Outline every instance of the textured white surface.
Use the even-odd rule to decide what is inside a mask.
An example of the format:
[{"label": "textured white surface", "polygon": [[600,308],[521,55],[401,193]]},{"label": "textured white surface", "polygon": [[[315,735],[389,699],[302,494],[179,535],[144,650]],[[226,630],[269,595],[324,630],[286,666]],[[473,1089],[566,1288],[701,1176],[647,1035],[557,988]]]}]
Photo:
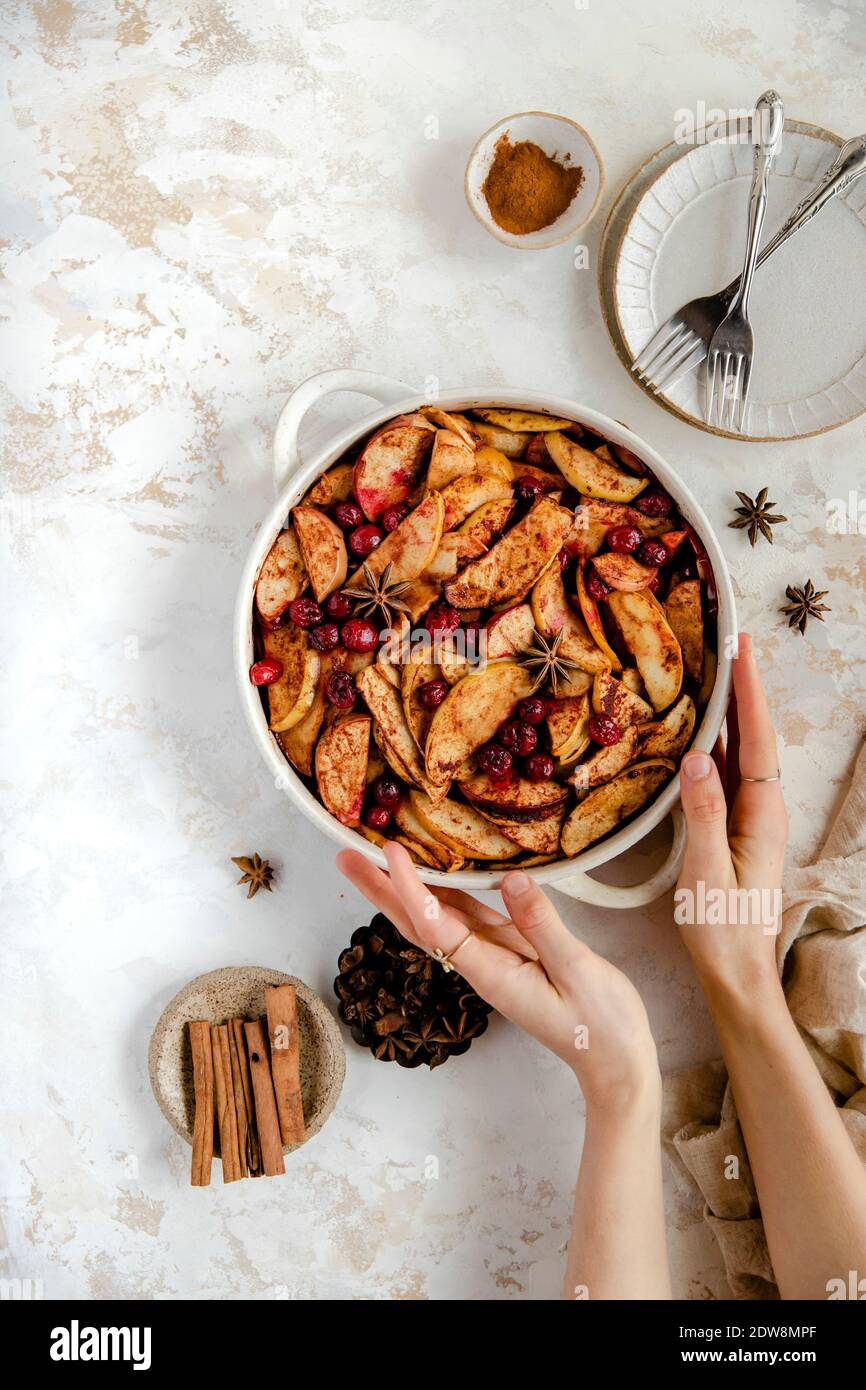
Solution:
[{"label": "textured white surface", "polygon": [[[557,1293],[582,1124],[580,1099],[561,1066],[501,1021],[465,1057],[428,1076],[383,1066],[353,1047],[339,1110],[281,1182],[188,1188],[188,1151],[164,1124],[146,1084],[146,1040],[163,1004],[192,974],[228,963],[255,962],[295,972],[327,997],[338,951],[367,911],[334,875],[328,844],[291,810],[264,773],[235,707],[229,632],[237,570],[271,493],[269,437],[285,393],[310,372],[336,365],[370,366],[418,387],[493,380],[569,394],[626,420],[682,469],[718,527],[731,562],[744,625],[757,636],[780,732],[796,860],[814,852],[864,733],[863,536],[828,534],[824,504],[863,484],[864,422],[804,443],[751,447],[705,437],[653,406],[622,372],[601,323],[592,262],[606,207],[629,172],[672,135],[677,107],[747,105],[772,82],[792,114],[849,134],[866,128],[866,23],[859,5],[774,0],[722,12],[708,1],[540,6],[345,0],[302,5],[56,1],[6,8],[3,113],[7,285],[2,333],[7,441],[3,518],[10,563],[5,595],[3,1052],[4,1273],[42,1279],[46,1296],[138,1297],[547,1298]],[[467,212],[462,167],[476,136],[503,114],[533,107],[564,111],[586,126],[607,162],[604,207],[586,232],[590,269],[575,270],[571,246],[528,255],[496,244]],[[567,920],[629,973],[645,995],[665,1068],[716,1054],[715,1039],[664,901],[630,920],[558,899]],[[671,1246],[678,1294],[700,1298],[725,1294],[719,1258],[692,1199],[671,1179]],[[760,553],[726,526],[736,486],[753,493],[765,481],[791,523]],[[832,614],[802,641],[776,614],[787,582],[830,586]],[[277,865],[277,891],[245,903],[228,856],[258,849]]]}]

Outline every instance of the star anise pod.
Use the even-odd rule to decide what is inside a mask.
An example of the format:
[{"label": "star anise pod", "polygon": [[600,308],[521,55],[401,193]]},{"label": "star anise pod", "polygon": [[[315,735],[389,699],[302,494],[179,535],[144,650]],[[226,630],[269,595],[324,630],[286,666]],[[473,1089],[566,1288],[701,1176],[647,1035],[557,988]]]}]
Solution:
[{"label": "star anise pod", "polygon": [[348,587],[341,590],[344,594],[359,601],[359,614],[370,615],[379,612],[386,627],[392,626],[393,612],[408,612],[408,606],[399,596],[409,588],[409,582],[392,583],[390,578],[394,564],[390,561],[378,577],[365,562],[362,568],[363,582],[356,587]]},{"label": "star anise pod", "polygon": [[791,602],[786,606],[781,607],[780,611],[789,617],[788,628],[798,628],[801,634],[805,634],[810,617],[824,622],[823,614],[832,610],[821,601],[830,591],[816,591],[810,579],[802,588],[798,588],[789,585],[786,589],[786,595]]},{"label": "star anise pod", "polygon": [[580,669],[576,663],[563,656],[559,650],[564,634],[564,629],[560,630],[552,640],[547,638],[536,629],[528,649],[519,655],[518,660],[536,672],[530,694],[549,682],[554,696],[558,695],[559,681],[567,682],[572,674]]},{"label": "star anise pod", "polygon": [[743,505],[735,509],[739,519],[729,523],[729,527],[736,529],[747,529],[751,546],[755,546],[759,532],[770,544],[774,544],[771,526],[788,520],[786,516],[773,513],[771,509],[776,505],[773,501],[767,501],[768,487],[763,487],[754,500],[745,493],[738,490],[736,494]]},{"label": "star anise pod", "polygon": [[232,857],[232,861],[242,872],[242,877],[237,881],[239,885],[249,884],[247,899],[252,898],[260,888],[272,891],[271,880],[273,876],[273,870],[268,861],[262,859],[257,853],[249,857]]}]

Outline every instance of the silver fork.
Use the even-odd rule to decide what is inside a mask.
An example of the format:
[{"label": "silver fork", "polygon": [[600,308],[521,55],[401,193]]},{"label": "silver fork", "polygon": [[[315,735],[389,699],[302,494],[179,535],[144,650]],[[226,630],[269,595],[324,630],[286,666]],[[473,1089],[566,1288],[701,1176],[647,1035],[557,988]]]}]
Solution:
[{"label": "silver fork", "polygon": [[[740,282],[739,275],[730,284],[715,294],[694,299],[681,307],[662,324],[632,363],[632,371],[647,380],[655,393],[669,388],[703,361],[715,329],[726,315]],[[866,135],[861,135],[846,142],[814,188],[796,207],[779,230],[759,254],[756,270],[786,241],[804,226],[826,205],[866,171]]]},{"label": "silver fork", "polygon": [[706,422],[712,426],[714,414],[719,427],[742,433],[745,422],[754,351],[754,333],[749,319],[748,305],[766,211],[770,173],[781,138],[784,121],[784,107],[781,97],[770,89],[761,95],[756,104],[753,123],[754,165],[749,198],[746,245],[742,275],[727,314],[713,334],[707,354],[706,392]]}]

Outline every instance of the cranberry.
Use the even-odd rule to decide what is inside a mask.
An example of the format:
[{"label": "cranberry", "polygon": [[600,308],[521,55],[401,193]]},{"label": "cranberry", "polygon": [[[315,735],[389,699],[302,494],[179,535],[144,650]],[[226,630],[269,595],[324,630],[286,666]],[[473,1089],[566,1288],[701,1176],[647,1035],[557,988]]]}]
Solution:
[{"label": "cranberry", "polygon": [[566,547],[563,547],[560,551],[558,557],[560,569],[561,573],[565,571],[571,563],[573,558],[569,553]]},{"label": "cranberry", "polygon": [[425,618],[425,626],[428,632],[432,636],[438,633],[446,635],[456,630],[461,621],[459,611],[445,602],[438,602],[432,606]]},{"label": "cranberry", "polygon": [[447,682],[443,679],[434,679],[421,686],[419,693],[420,702],[425,710],[434,710],[439,707],[448,693],[449,687]]},{"label": "cranberry", "polygon": [[382,774],[374,780],[372,787],[372,794],[375,802],[380,806],[389,810],[393,809],[401,802],[403,795],[403,790],[399,782],[393,777],[387,774]]},{"label": "cranberry", "polygon": [[328,677],[325,687],[325,696],[328,702],[337,708],[344,709],[351,708],[354,703],[356,693],[354,679],[347,671],[335,671]]},{"label": "cranberry", "polygon": [[356,528],[364,524],[364,514],[359,505],[350,501],[341,501],[335,506],[333,515],[335,520],[341,528],[349,530]]},{"label": "cranberry", "polygon": [[379,640],[379,633],[370,621],[360,618],[352,618],[343,625],[341,637],[344,645],[349,651],[360,652],[368,652],[374,650]]},{"label": "cranberry", "polygon": [[621,525],[610,529],[607,533],[607,542],[611,550],[617,553],[629,554],[635,551],[641,544],[642,539],[640,531],[636,527],[625,525]]},{"label": "cranberry", "polygon": [[512,719],[501,725],[498,734],[499,739],[503,746],[517,756],[525,756],[533,752],[537,744],[537,732],[533,726],[518,719]]},{"label": "cranberry", "polygon": [[638,497],[632,505],[645,516],[654,517],[661,517],[669,514],[673,506],[672,500],[666,494],[659,490],[652,490]]},{"label": "cranberry", "polygon": [[514,488],[514,494],[517,500],[523,502],[532,502],[544,492],[542,481],[530,476],[524,476],[517,481]]},{"label": "cranberry", "polygon": [[325,653],[333,651],[340,643],[340,631],[336,623],[328,623],[320,625],[313,629],[310,635],[310,640],[313,647],[320,652]]},{"label": "cranberry", "polygon": [[385,830],[390,823],[391,815],[390,811],[381,805],[373,805],[368,808],[364,815],[364,822],[370,828],[380,832]]},{"label": "cranberry", "polygon": [[555,766],[554,758],[549,754],[542,752],[534,752],[526,760],[524,767],[527,778],[532,782],[538,782],[550,780],[554,776]]},{"label": "cranberry", "polygon": [[505,780],[511,772],[513,761],[512,754],[504,747],[494,742],[485,746],[478,755],[478,765],[495,780]]},{"label": "cranberry", "polygon": [[335,592],[329,596],[326,602],[325,607],[328,616],[335,619],[344,619],[350,614],[352,606],[350,598],[345,594],[341,592]]},{"label": "cranberry", "polygon": [[646,585],[646,589],[655,595],[658,594],[662,586],[660,573],[656,570]]},{"label": "cranberry", "polygon": [[251,683],[256,686],[270,685],[282,677],[284,669],[282,661],[272,658],[268,658],[255,663],[250,667],[249,676]]},{"label": "cranberry", "polygon": [[593,715],[589,721],[588,730],[591,737],[594,741],[604,746],[611,746],[620,741],[622,734],[620,727],[611,717],[603,715]]},{"label": "cranberry", "polygon": [[401,503],[389,507],[384,510],[381,517],[381,522],[382,526],[386,532],[392,532],[408,514],[411,509],[407,503]]},{"label": "cranberry", "polygon": [[519,716],[526,724],[535,725],[543,720],[547,711],[546,701],[540,697],[534,696],[523,700],[518,704],[517,711]]},{"label": "cranberry", "polygon": [[666,546],[659,541],[649,540],[643,543],[637,551],[636,558],[644,565],[657,568],[665,564],[669,557]]},{"label": "cranberry", "polygon": [[292,601],[289,608],[289,616],[291,621],[295,626],[305,629],[314,627],[322,622],[323,615],[321,607],[311,598],[303,596]]},{"label": "cranberry", "polygon": [[352,553],[359,558],[365,558],[372,553],[384,538],[384,532],[378,527],[372,524],[364,524],[351,531],[348,538],[348,546]]},{"label": "cranberry", "polygon": [[611,587],[603,580],[594,567],[589,567],[587,572],[585,584],[586,592],[596,602],[603,601],[611,591]]}]

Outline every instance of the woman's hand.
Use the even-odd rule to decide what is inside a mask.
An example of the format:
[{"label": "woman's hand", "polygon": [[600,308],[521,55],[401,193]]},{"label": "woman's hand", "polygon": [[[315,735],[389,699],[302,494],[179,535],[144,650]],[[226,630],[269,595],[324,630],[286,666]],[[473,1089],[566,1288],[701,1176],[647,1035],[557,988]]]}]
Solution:
[{"label": "woman's hand", "polygon": [[407,938],[428,951],[455,955],[454,966],[486,1001],[567,1063],[576,1075],[590,1109],[617,1113],[640,1097],[655,1098],[659,1087],[657,1056],[643,1004],[635,988],[622,973],[571,934],[546,896],[525,873],[513,872],[505,877],[502,893],[511,920],[455,888],[431,889],[422,883],[405,848],[389,843],[385,849],[390,877],[358,852],[346,850],[338,854],[337,865],[366,898],[387,916]]},{"label": "woman's hand", "polygon": [[742,634],[733,668],[734,689],[727,717],[728,741],[725,755],[719,754],[716,763],[704,752],[691,752],[684,758],[680,772],[682,802],[688,829],[687,847],[677,889],[675,916],[699,977],[708,993],[719,990],[743,997],[766,986],[778,989],[775,948],[781,899],[781,877],[789,824],[779,781],[745,781],[740,778],[775,778],[778,772],[776,740],[749,635]]}]

